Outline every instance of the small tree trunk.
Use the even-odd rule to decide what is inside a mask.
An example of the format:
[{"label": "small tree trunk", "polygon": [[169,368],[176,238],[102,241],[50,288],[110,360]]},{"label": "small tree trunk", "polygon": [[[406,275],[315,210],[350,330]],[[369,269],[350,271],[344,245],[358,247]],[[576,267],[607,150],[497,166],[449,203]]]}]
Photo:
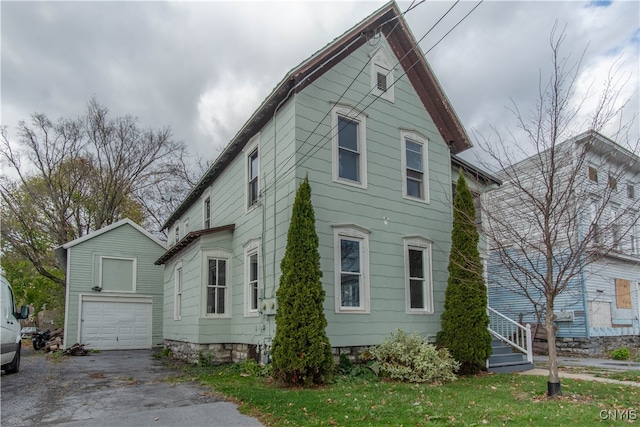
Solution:
[{"label": "small tree trunk", "polygon": [[553,299],[547,301],[547,307],[545,317],[545,326],[547,333],[549,364],[548,395],[550,397],[561,396],[562,394],[561,386],[559,378],[556,348],[556,329],[554,323],[554,310]]}]

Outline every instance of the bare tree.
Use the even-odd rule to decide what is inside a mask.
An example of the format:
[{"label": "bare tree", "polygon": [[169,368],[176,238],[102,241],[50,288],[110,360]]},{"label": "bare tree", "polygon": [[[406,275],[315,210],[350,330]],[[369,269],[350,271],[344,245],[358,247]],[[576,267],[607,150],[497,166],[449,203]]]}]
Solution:
[{"label": "bare tree", "polygon": [[[622,252],[632,245],[630,231],[638,219],[639,201],[626,198],[618,205],[624,189],[617,188],[631,176],[638,182],[640,163],[637,154],[637,140],[632,148],[626,136],[628,127],[620,126],[615,142],[598,133],[619,115],[626,103],[618,98],[626,77],[620,75],[618,67],[612,70],[599,95],[599,101],[586,122],[581,119],[588,95],[576,103],[575,88],[584,54],[575,62],[561,54],[564,31],[557,35],[555,27],[550,37],[553,70],[548,81],[540,80],[535,109],[528,115],[523,114],[514,103],[512,109],[524,138],[516,138],[512,131],[506,139],[495,129],[495,141],[483,138],[483,147],[500,170],[497,175],[504,181],[502,187],[489,193],[483,213],[487,223],[486,232],[491,246],[492,256],[502,267],[503,274],[490,276],[489,281],[517,292],[529,300],[537,315],[544,319],[549,349],[549,396],[562,394],[558,373],[554,308],[558,296],[571,290],[573,284],[589,265],[596,263],[615,252]],[[589,130],[576,136],[580,128]],[[615,143],[627,144],[627,149]]]},{"label": "bare tree", "polygon": [[[190,159],[184,144],[173,139],[169,128],[157,130],[141,128],[134,116],[111,117],[107,108],[91,99],[85,114],[77,119],[63,118],[54,123],[43,114],[33,114],[30,123],[20,122],[18,128],[18,143],[9,141],[6,129],[2,130],[0,145],[0,159],[15,171],[16,179],[5,174],[0,179],[0,195],[2,199],[2,251],[12,251],[31,262],[40,274],[64,286],[64,281],[55,270],[50,249],[127,217],[149,228],[158,230],[163,222],[193,185],[194,176],[189,165]],[[163,197],[167,193],[173,194],[170,198]]]}]

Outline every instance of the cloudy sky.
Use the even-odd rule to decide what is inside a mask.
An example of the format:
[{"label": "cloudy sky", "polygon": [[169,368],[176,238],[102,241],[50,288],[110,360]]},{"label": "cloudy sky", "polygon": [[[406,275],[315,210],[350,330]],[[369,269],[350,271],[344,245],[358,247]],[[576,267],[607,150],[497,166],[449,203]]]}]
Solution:
[{"label": "cloudy sky", "polygon": [[[386,2],[345,1],[283,2],[145,2],[19,2],[1,1],[1,124],[8,127],[9,136],[15,140],[16,124],[34,112],[45,112],[51,119],[81,115],[93,95],[115,115],[136,115],[143,127],[171,127],[175,138],[184,141],[201,159],[212,160],[287,72]],[[555,23],[567,29],[563,53],[576,60],[587,47],[577,87],[579,96],[592,84],[597,90],[614,63],[626,81],[621,98],[630,98],[626,119],[639,112],[640,2],[632,1],[507,2],[486,0],[433,49],[434,45],[476,5],[478,1],[461,1],[420,44],[460,119],[477,146],[477,135],[491,136],[491,125],[503,131],[515,128],[513,117],[506,107],[515,102],[525,113],[535,107],[539,76],[548,77],[550,63],[549,35]],[[426,0],[405,16],[415,37],[419,40],[454,3]],[[639,121],[634,122],[631,137],[638,139]],[[399,2],[400,9],[407,10],[410,2]],[[596,99],[592,96],[585,105],[589,109]]]}]

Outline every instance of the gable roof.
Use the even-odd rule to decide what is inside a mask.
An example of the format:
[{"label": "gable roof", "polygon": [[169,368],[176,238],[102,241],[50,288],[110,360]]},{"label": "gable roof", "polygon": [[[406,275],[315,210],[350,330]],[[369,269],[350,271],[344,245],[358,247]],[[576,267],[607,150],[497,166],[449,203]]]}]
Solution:
[{"label": "gable roof", "polygon": [[156,265],[160,265],[164,264],[175,255],[194,241],[205,235],[217,233],[225,231],[229,231],[233,232],[235,229],[235,224],[230,224],[222,226],[190,232],[172,247],[163,254],[153,263]]},{"label": "gable roof", "polygon": [[452,166],[461,168],[477,180],[484,182],[485,185],[490,185],[494,184],[499,186],[502,185],[502,180],[485,171],[465,160],[454,154],[451,154],[451,162]]},{"label": "gable roof", "polygon": [[165,243],[161,241],[139,225],[134,222],[129,218],[125,218],[100,229],[57,247],[53,250],[64,249],[68,249],[81,243],[108,232],[109,231],[127,224],[131,226],[164,249],[166,249]]},{"label": "gable roof", "polygon": [[382,32],[397,58],[401,59],[400,64],[446,143],[454,153],[462,152],[472,146],[469,138],[410,30],[396,3],[392,0],[289,72],[267,97],[234,137],[178,207],[162,226],[162,230],[168,228],[201,196],[205,189],[215,181],[231,162],[242,150],[252,136],[265,126],[280,106],[294,94],[299,92],[368,41],[366,36]]}]

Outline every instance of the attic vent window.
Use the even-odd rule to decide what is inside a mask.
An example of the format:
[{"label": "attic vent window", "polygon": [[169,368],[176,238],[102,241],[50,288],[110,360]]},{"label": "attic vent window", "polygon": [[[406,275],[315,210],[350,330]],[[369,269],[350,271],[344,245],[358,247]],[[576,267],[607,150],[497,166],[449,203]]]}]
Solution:
[{"label": "attic vent window", "polygon": [[385,74],[381,72],[377,72],[377,87],[380,91],[385,92],[387,91],[387,79]]},{"label": "attic vent window", "polygon": [[371,53],[371,66],[370,70],[371,82],[371,94],[372,96],[384,99],[390,102],[394,102],[394,67],[396,63],[394,55],[389,50],[387,46],[383,44],[381,47]]}]

